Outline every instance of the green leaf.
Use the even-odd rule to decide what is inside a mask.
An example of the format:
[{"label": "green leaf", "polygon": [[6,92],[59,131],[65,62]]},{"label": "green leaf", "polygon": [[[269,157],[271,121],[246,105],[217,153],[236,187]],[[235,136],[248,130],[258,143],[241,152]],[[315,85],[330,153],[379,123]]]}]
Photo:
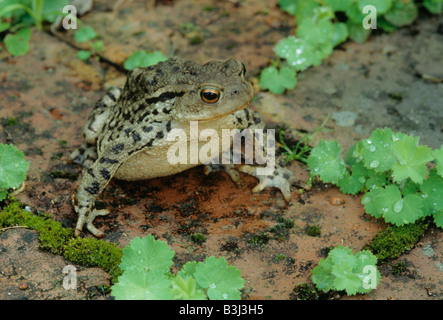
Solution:
[{"label": "green leaf", "polygon": [[[29,166],[29,164],[25,159],[23,152],[19,151],[15,146],[11,145],[0,144],[0,189],[18,188],[26,178],[27,171]],[[3,190],[2,193],[4,195],[5,190]]]},{"label": "green leaf", "polygon": [[95,30],[90,26],[85,26],[76,31],[74,35],[75,41],[79,43],[85,42],[93,39],[97,36]]},{"label": "green leaf", "polygon": [[236,300],[240,299],[240,289],[242,289],[245,281],[241,277],[241,271],[233,266],[229,266],[225,258],[208,257],[203,264],[201,261],[196,267],[194,276],[199,286],[206,289],[208,297],[212,300]]},{"label": "green leaf", "polygon": [[443,145],[440,149],[436,150],[434,150],[432,154],[435,158],[436,162],[436,169],[438,174],[443,177]]},{"label": "green leaf", "polygon": [[418,219],[424,216],[423,209],[423,202],[422,198],[415,194],[408,194],[404,198],[396,185],[389,185],[384,188],[373,189],[366,194],[362,199],[362,203],[364,206],[367,213],[377,218],[383,217],[385,221],[400,226],[405,224],[414,222]]},{"label": "green leaf", "polygon": [[317,20],[309,19],[303,19],[298,25],[296,32],[296,36],[300,39],[305,40],[312,48],[312,65],[316,66],[320,65],[321,61],[332,53],[333,49],[333,40],[335,29],[333,23],[328,19],[321,19]]},{"label": "green leaf", "polygon": [[334,264],[338,264],[345,265],[349,268],[351,269],[355,266],[356,262],[353,251],[348,247],[345,247],[341,245],[338,245],[337,247],[330,251],[328,255],[331,259]]},{"label": "green leaf", "polygon": [[[318,289],[327,292],[332,289],[335,290],[346,290],[348,295],[353,295],[357,293],[364,293],[369,292],[372,288],[377,286],[380,275],[376,267],[377,259],[370,251],[361,251],[354,255],[353,251],[350,248],[340,245],[329,252],[328,257],[320,260],[318,266],[313,269],[311,279],[316,285]],[[367,267],[373,267],[371,269],[377,273],[374,275],[368,274]],[[371,285],[368,289],[364,287],[365,282]],[[370,283],[374,279],[374,284]],[[370,277],[375,275],[375,278]]]},{"label": "green leaf", "polygon": [[404,136],[404,137],[392,143],[392,152],[397,160],[398,162],[392,166],[392,175],[395,181],[399,182],[409,177],[413,181],[420,184],[428,173],[426,163],[433,160],[435,158],[431,155],[432,149],[426,146],[418,146],[419,139],[412,136]]},{"label": "green leaf", "polygon": [[12,25],[8,22],[1,22],[0,20],[0,32],[2,32],[10,28],[11,26]]},{"label": "green leaf", "polygon": [[319,262],[317,267],[312,270],[312,274],[311,279],[315,283],[317,288],[325,293],[334,288],[334,277],[332,274],[332,268],[333,264],[330,258],[325,259],[321,259]]},{"label": "green leaf", "polygon": [[4,41],[7,51],[14,56],[21,56],[26,54],[29,50],[29,43],[31,36],[31,29],[28,27],[21,29],[14,34],[12,33],[8,33],[5,38]]},{"label": "green leaf", "polygon": [[91,52],[87,50],[79,50],[77,53],[77,58],[80,60],[86,60],[90,58],[91,56]]},{"label": "green leaf", "polygon": [[427,177],[420,186],[420,191],[422,192],[421,196],[423,201],[424,207],[424,215],[431,215],[443,210],[443,177],[436,174],[435,169],[430,172],[428,179]]},{"label": "green leaf", "polygon": [[418,10],[413,0],[407,0],[403,1],[395,1],[391,9],[387,12],[386,12],[384,16],[387,21],[393,25],[399,27],[411,24],[417,18],[418,14]]},{"label": "green leaf", "polygon": [[339,181],[337,185],[344,194],[350,194],[354,195],[361,191],[364,187],[366,182],[366,177],[369,176],[369,170],[363,167],[362,163],[357,163],[352,165],[351,169],[352,175],[348,173],[345,174],[344,178]]},{"label": "green leaf", "polygon": [[317,16],[318,18],[318,9],[321,7],[319,3],[320,2],[308,0],[310,1],[303,0],[299,0],[295,15],[297,23],[297,24],[301,23],[302,20],[307,19],[316,19]]},{"label": "green leaf", "polygon": [[111,289],[111,295],[115,297],[116,300],[168,300],[172,298],[172,292],[170,286],[170,281],[164,273],[151,271],[147,272],[139,269],[128,269],[118,278],[118,282]]},{"label": "green leaf", "polygon": [[365,17],[365,16],[358,6],[358,2],[356,1],[352,1],[350,5],[346,8],[346,14],[349,19],[348,23],[349,22],[353,23],[351,24],[356,24],[362,26],[362,23]]},{"label": "green leaf", "polygon": [[348,30],[349,34],[349,38],[353,41],[358,43],[362,43],[366,42],[369,37],[371,33],[372,29],[367,29],[363,28],[362,23],[355,23],[350,20],[349,19],[346,23]]},{"label": "green leaf", "polygon": [[295,15],[297,11],[298,5],[300,1],[298,0],[279,0],[278,4],[282,10],[290,14],[295,16]]},{"label": "green leaf", "polygon": [[290,89],[294,88],[297,82],[295,75],[295,71],[287,67],[284,67],[279,70],[272,66],[264,69],[260,76],[260,84],[261,88],[265,89],[269,89],[272,93],[279,94],[283,93],[286,89]]},{"label": "green leaf", "polygon": [[415,222],[419,218],[423,217],[423,203],[422,199],[417,195],[413,194],[409,194],[406,196],[398,200],[388,212],[384,213],[384,218],[386,222],[392,223],[398,226],[406,224]]},{"label": "green leaf", "polygon": [[384,172],[390,170],[396,162],[396,158],[391,150],[391,146],[393,141],[396,137],[390,128],[384,129],[377,129],[373,131],[370,138],[362,140],[360,145],[361,147],[361,154],[364,161],[364,166],[377,172]]},{"label": "green leaf", "polygon": [[347,40],[347,39],[349,35],[348,28],[346,24],[347,23],[343,23],[339,22],[340,23],[334,23],[334,30],[332,39],[332,43],[334,47],[338,45]]},{"label": "green leaf", "polygon": [[364,7],[368,5],[372,5],[376,8],[377,12],[377,16],[386,13],[392,6],[392,0],[358,0],[358,8],[363,12]]},{"label": "green leaf", "polygon": [[340,11],[345,12],[350,5],[354,0],[324,0],[324,3],[330,7],[334,12]]},{"label": "green leaf", "polygon": [[99,40],[95,41],[91,43],[91,47],[94,51],[98,52],[103,51],[104,45],[103,41],[102,40]]},{"label": "green leaf", "polygon": [[321,140],[318,145],[312,150],[307,160],[307,164],[311,172],[311,176],[319,175],[321,180],[327,183],[332,183],[336,184],[341,179],[345,176],[346,168],[343,159],[340,158],[341,148],[337,141],[327,141]]},{"label": "green leaf", "polygon": [[67,5],[69,5],[69,0],[51,0],[49,1],[44,1],[43,3],[42,14],[43,20],[53,23],[56,19],[59,14],[62,14],[62,9]]},{"label": "green leaf", "polygon": [[157,240],[156,241],[152,235],[148,235],[142,238],[137,237],[131,240],[130,244],[122,250],[123,254],[120,266],[121,270],[130,270],[132,269],[148,271],[153,271],[163,273],[167,273],[172,265],[172,259],[175,254],[167,245],[166,241]]},{"label": "green leaf", "polygon": [[[357,274],[361,280],[361,285],[357,292],[361,293],[365,293],[369,292],[377,287],[379,283],[381,277],[380,273],[376,267],[377,261],[377,257],[368,250],[364,250],[354,254],[357,262],[354,267],[353,272]],[[366,281],[367,289],[364,285]],[[371,274],[375,271],[375,275]]]},{"label": "green leaf", "polygon": [[195,270],[198,264],[196,261],[189,261],[178,271],[177,275],[182,277],[184,278],[189,277],[193,277],[195,272]]},{"label": "green leaf", "polygon": [[398,29],[397,28],[397,27],[391,24],[382,16],[377,18],[377,27],[383,29],[384,32],[390,33]]},{"label": "green leaf", "polygon": [[384,188],[379,188],[373,189],[366,193],[361,202],[362,202],[367,213],[377,218],[381,217],[393,210],[394,205],[402,198],[399,190],[397,186],[393,185],[389,185]]},{"label": "green leaf", "polygon": [[198,288],[195,279],[192,277],[186,277],[184,278],[178,275],[173,279],[171,280],[172,290],[172,299],[177,300],[206,300],[207,297],[203,290]]},{"label": "green leaf", "polygon": [[282,39],[274,48],[275,53],[281,58],[286,59],[288,65],[295,70],[300,71],[304,70],[311,66],[313,63],[312,53],[314,49],[312,47],[308,42],[302,39],[299,39],[293,36],[289,36],[289,37]]},{"label": "green leaf", "polygon": [[157,64],[159,62],[167,60],[167,57],[160,52],[159,51],[155,51],[151,53],[149,53],[145,51],[136,51],[136,52],[126,59],[124,63],[124,68],[127,70],[131,70],[138,67],[146,67]]},{"label": "green leaf", "polygon": [[7,194],[7,190],[4,190],[0,189],[0,202],[4,200],[5,199],[6,199],[8,192]]},{"label": "green leaf", "polygon": [[353,273],[351,268],[347,265],[341,264],[334,264],[332,268],[332,274],[334,277],[334,289],[339,291],[346,290],[347,295],[355,295],[358,291],[361,286],[361,280],[357,274]]},{"label": "green leaf", "polygon": [[443,11],[443,1],[429,0],[424,0],[423,3],[424,6],[430,13],[435,14],[441,14]]},{"label": "green leaf", "polygon": [[439,211],[434,214],[434,221],[437,226],[438,227],[443,228],[443,211]]}]

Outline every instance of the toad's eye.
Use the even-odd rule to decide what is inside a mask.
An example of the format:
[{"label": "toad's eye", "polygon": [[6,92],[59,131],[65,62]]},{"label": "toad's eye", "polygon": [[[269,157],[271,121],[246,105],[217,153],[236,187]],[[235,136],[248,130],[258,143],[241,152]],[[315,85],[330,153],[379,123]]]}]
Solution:
[{"label": "toad's eye", "polygon": [[220,92],[214,89],[203,89],[200,94],[203,101],[210,104],[215,103],[219,100],[220,96]]}]

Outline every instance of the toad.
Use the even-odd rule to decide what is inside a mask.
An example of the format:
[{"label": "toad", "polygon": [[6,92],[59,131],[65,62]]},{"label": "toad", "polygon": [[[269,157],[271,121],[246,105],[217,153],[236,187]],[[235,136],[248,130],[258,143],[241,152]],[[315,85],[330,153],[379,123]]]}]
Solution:
[{"label": "toad", "polygon": [[[198,122],[199,130],[213,129],[220,133],[224,129],[249,129],[264,128],[264,122],[259,113],[247,107],[253,96],[252,84],[245,79],[245,65],[233,58],[223,61],[211,61],[201,65],[192,61],[173,58],[153,66],[133,69],[129,72],[124,88],[112,88],[96,103],[83,130],[84,143],[71,154],[71,159],[83,166],[82,180],[73,199],[74,207],[79,216],[75,229],[75,236],[79,236],[84,226],[97,237],[101,237],[105,234],[92,224],[97,216],[108,214],[109,210],[98,210],[94,208],[94,202],[112,178],[129,181],[135,181],[173,175],[202,163],[171,164],[167,156],[168,150],[175,142],[167,139],[168,133],[175,129],[182,129],[189,136],[190,121]],[[248,164],[240,167],[240,171],[254,175],[261,181],[252,191],[259,192],[268,187],[276,187],[280,189],[286,201],[291,201],[290,186],[295,182],[293,173],[285,168],[281,159],[277,158],[275,169],[270,175],[256,174],[253,166]],[[239,182],[239,175],[233,164],[207,164],[205,171],[206,175],[222,166],[235,182]]]}]

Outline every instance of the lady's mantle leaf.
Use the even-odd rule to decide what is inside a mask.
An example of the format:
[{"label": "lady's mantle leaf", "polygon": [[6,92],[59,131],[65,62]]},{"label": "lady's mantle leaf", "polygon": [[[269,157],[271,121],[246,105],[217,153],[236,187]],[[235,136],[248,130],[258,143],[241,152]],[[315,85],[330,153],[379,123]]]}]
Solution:
[{"label": "lady's mantle leaf", "polygon": [[26,174],[29,166],[29,163],[25,160],[23,152],[19,151],[15,146],[11,145],[0,144],[0,189],[18,188],[21,184],[26,178]]},{"label": "lady's mantle leaf", "polygon": [[134,269],[148,271],[152,271],[164,273],[167,273],[172,264],[172,259],[175,254],[167,245],[166,241],[155,240],[151,234],[142,238],[137,237],[131,240],[130,244],[122,250],[123,254],[120,266],[122,270],[126,270]]},{"label": "lady's mantle leaf", "polygon": [[200,262],[196,267],[194,276],[198,285],[202,288],[208,288],[207,293],[208,297],[212,300],[235,300],[240,299],[240,289],[243,288],[245,280],[241,278],[241,271],[233,266],[229,266],[224,257],[218,259],[214,257],[208,257],[204,263]]},{"label": "lady's mantle leaf", "polygon": [[260,76],[260,86],[264,89],[269,89],[272,93],[279,94],[283,93],[287,89],[291,89],[295,86],[297,81],[295,75],[295,71],[289,68],[284,67],[280,70],[276,69],[275,67],[271,66],[263,70]]}]

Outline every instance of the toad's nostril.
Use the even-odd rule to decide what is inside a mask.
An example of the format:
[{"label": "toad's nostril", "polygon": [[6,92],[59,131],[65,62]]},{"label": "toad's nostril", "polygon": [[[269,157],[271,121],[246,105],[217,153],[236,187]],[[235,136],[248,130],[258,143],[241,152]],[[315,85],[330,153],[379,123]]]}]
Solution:
[{"label": "toad's nostril", "polygon": [[239,91],[235,89],[235,90],[232,91],[232,95],[236,95],[239,94]]}]

